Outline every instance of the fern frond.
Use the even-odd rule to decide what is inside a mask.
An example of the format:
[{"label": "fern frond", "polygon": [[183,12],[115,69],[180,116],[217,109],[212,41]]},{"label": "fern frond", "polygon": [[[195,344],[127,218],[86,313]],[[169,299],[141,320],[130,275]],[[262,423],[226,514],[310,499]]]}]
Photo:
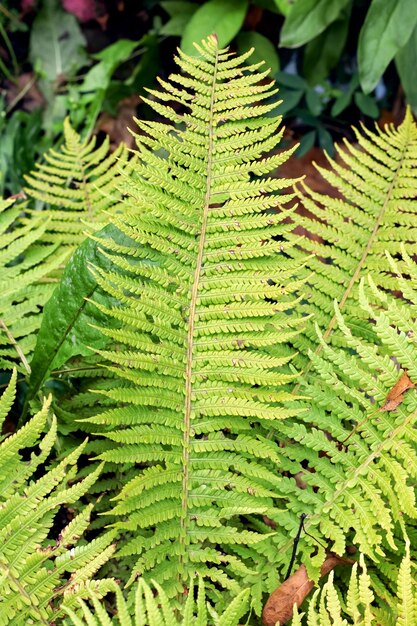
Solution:
[{"label": "fern frond", "polygon": [[[295,215],[295,223],[306,234],[290,252],[295,257],[305,259],[306,252],[312,255],[305,264],[305,275],[310,274],[308,309],[323,334],[324,342],[338,344],[333,302],[336,301],[348,324],[363,325],[367,316],[358,306],[358,289],[360,281],[370,272],[376,285],[387,290],[395,290],[396,282],[384,252],[397,255],[403,242],[408,253],[412,255],[417,234],[417,226],[414,200],[416,185],[417,127],[408,108],[403,124],[395,128],[391,125],[371,131],[363,127],[360,132],[355,130],[357,144],[351,144],[346,140],[342,146],[337,146],[338,160],[328,158],[330,168],[317,167],[318,171],[334,190],[333,194],[327,195],[316,192],[303,185],[299,192],[305,208],[315,216],[314,221],[308,217]],[[320,352],[322,348],[318,345],[313,323],[306,325],[306,333],[294,342],[303,357],[301,361],[305,364],[309,349]]]},{"label": "fern frond", "polygon": [[328,581],[324,584],[323,588],[316,591],[309,604],[306,622],[302,621],[302,614],[294,610],[295,616],[291,622],[292,626],[303,624],[307,626],[348,626],[356,624],[363,626],[391,626],[391,624],[414,624],[414,607],[417,589],[410,571],[410,558],[409,545],[406,544],[406,552],[398,569],[391,561],[390,567],[397,577],[398,597],[394,605],[388,608],[383,597],[375,597],[373,586],[362,553],[359,560],[360,569],[357,562],[353,567],[345,599],[339,588],[340,583],[334,583],[334,571],[330,573]]},{"label": "fern frond", "polygon": [[[137,556],[134,571],[147,572],[165,584],[166,593],[182,592],[184,582],[196,571],[213,582],[213,587],[224,586],[235,592],[243,585],[258,585],[256,569],[276,552],[270,528],[254,523],[263,514],[275,519],[280,513],[280,480],[275,473],[281,457],[279,446],[266,435],[299,410],[288,402],[294,399],[286,387],[296,376],[289,366],[292,354],[285,344],[301,322],[289,314],[297,301],[300,282],[293,279],[294,263],[288,255],[276,253],[287,248],[282,235],[288,228],[286,202],[294,196],[284,191],[291,181],[263,176],[284,161],[290,153],[269,154],[281,136],[280,120],[263,116],[276,105],[262,103],[276,91],[271,84],[259,86],[259,74],[225,50],[218,50],[214,37],[198,45],[199,58],[179,54],[178,61],[185,77],[172,76],[161,92],[152,92],[151,107],[175,125],[148,122],[138,123],[145,134],[137,137],[137,160],[132,176],[123,175],[127,209],[111,218],[128,242],[122,246],[110,239],[102,247],[113,263],[112,271],[92,268],[99,286],[121,304],[112,307],[96,304],[102,313],[119,322],[119,328],[103,328],[103,332],[119,346],[117,350],[98,351],[109,363],[109,371],[124,385],[103,392],[105,399],[118,406],[89,419],[88,424],[104,425],[104,434],[115,446],[101,454],[100,459],[119,464],[141,464],[136,477],[123,488],[112,514],[117,516],[117,529],[132,532],[132,539],[123,545],[122,553]],[[165,103],[188,103],[184,113]],[[278,204],[282,210],[280,214],[268,214],[267,209]]]},{"label": "fern frond", "polygon": [[73,128],[72,128],[68,118],[64,122],[64,144],[59,150],[51,149],[44,155],[45,163],[38,163],[35,170],[25,177],[29,187],[25,189],[27,196],[46,203],[47,207],[41,212],[50,219],[42,241],[58,243],[72,249],[83,241],[86,230],[95,231],[107,224],[106,212],[115,205],[120,196],[117,186],[120,170],[127,164],[127,148],[123,143],[110,155],[108,136],[100,146],[96,148],[96,137],[83,141]]},{"label": "fern frond", "polygon": [[238,626],[240,619],[248,610],[248,590],[241,591],[238,596],[234,598],[227,609],[220,616],[207,601],[205,588],[203,580],[199,578],[197,590],[193,580],[190,581],[187,593],[187,598],[180,613],[177,609],[176,604],[170,601],[162,587],[153,580],[153,589],[141,578],[136,588],[133,607],[126,601],[119,587],[114,581],[111,589],[116,595],[115,617],[111,618],[97,593],[92,588],[89,599],[92,606],[90,607],[85,600],[79,600],[80,609],[70,608],[64,604],[63,610],[71,618],[67,626],[106,626],[209,626]]},{"label": "fern frond", "polygon": [[[87,527],[92,507],[81,512],[68,523],[54,543],[48,538],[54,519],[60,507],[78,500],[96,480],[101,470],[100,466],[82,481],[68,488],[65,483],[74,474],[75,466],[84,446],[80,446],[63,461],[38,478],[32,477],[38,467],[44,464],[56,439],[56,421],[53,417],[48,435],[38,441],[48,419],[49,401],[45,401],[43,408],[21,429],[4,440],[0,445],[0,624],[20,626],[28,624],[49,624],[52,617],[59,614],[57,602],[64,592],[77,598],[84,596],[79,583],[85,583],[115,549],[111,544],[114,533],[108,533],[84,546],[73,547]],[[15,393],[16,371],[0,401],[1,407],[6,407]],[[29,460],[24,461],[20,452],[30,445],[33,450]]]},{"label": "fern frond", "polygon": [[67,253],[58,250],[56,245],[42,243],[47,226],[47,221],[44,215],[38,215],[23,226],[21,217],[22,205],[14,204],[12,200],[0,201],[0,368],[10,370],[15,366],[26,374],[30,373],[29,361],[36,341],[36,334],[40,325],[40,313],[56,285],[56,278],[52,277],[67,257]]},{"label": "fern frond", "polygon": [[[281,451],[290,462],[283,466],[295,475],[302,459],[316,472],[302,472],[307,487],[303,492],[292,486],[295,507],[300,498],[316,510],[309,515],[306,525],[321,529],[323,536],[332,541],[332,550],[343,555],[347,533],[354,530],[353,542],[377,563],[382,563],[387,549],[396,550],[395,530],[399,523],[411,524],[417,517],[417,508],[414,482],[417,475],[417,456],[415,426],[417,419],[417,397],[413,388],[401,395],[392,407],[385,400],[405,370],[412,381],[417,381],[416,354],[416,318],[410,315],[417,301],[409,303],[397,299],[376,286],[371,278],[367,287],[362,280],[358,292],[359,305],[364,315],[372,319],[372,332],[378,341],[370,343],[364,338],[363,327],[359,328],[344,317],[335,303],[335,315],[343,347],[330,346],[318,330],[322,353],[309,353],[316,379],[311,378],[303,389],[315,400],[311,409],[302,416],[303,424],[284,424],[282,430],[295,442]],[[415,297],[411,289],[417,278],[416,265],[403,248],[401,266],[388,256],[394,274],[398,274],[397,289],[408,289],[409,297]],[[399,266],[404,267],[409,278],[401,277]]]}]

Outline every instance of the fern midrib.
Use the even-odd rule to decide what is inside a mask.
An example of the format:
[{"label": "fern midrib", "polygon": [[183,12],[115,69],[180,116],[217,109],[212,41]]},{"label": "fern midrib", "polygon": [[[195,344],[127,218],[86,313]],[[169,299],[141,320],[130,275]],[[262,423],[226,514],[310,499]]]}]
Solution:
[{"label": "fern midrib", "polygon": [[205,243],[211,193],[212,179],[211,175],[213,155],[213,134],[214,130],[213,115],[218,64],[218,48],[216,52],[210,98],[208,134],[207,176],[202,223],[199,242],[196,266],[191,294],[187,336],[187,348],[185,378],[184,436],[183,441],[183,466],[182,499],[179,542],[180,546],[179,557],[179,570],[180,582],[182,578],[182,570],[185,566],[188,559],[188,531],[189,467],[190,445],[191,412],[193,355],[195,316]]},{"label": "fern midrib", "polygon": [[[385,200],[382,206],[376,221],[361,258],[349,283],[338,305],[341,312],[353,289],[360,275],[367,258],[373,246],[387,209],[388,205],[391,200],[392,193],[397,181],[400,170],[401,170],[408,142],[404,141],[400,159],[398,162],[398,166],[392,181],[388,189]],[[322,337],[324,343],[327,344],[337,319],[336,314],[334,314],[329,323]],[[303,378],[307,375],[312,366],[313,360],[310,359],[305,368],[303,374]],[[324,347],[321,342],[314,351],[314,355],[319,355]],[[294,393],[298,392],[301,385],[301,381],[294,389]]]}]

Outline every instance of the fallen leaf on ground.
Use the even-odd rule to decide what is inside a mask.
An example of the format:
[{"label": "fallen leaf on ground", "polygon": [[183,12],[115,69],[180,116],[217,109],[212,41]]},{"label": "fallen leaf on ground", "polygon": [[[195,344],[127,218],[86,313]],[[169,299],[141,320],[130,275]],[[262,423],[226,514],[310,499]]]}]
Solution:
[{"label": "fallen leaf on ground", "polygon": [[[279,622],[280,626],[286,624],[293,616],[293,607],[294,603],[299,607],[316,584],[308,578],[306,567],[302,564],[301,567],[277,588],[270,596],[264,607],[262,615],[262,619],[264,626],[274,626]],[[342,564],[347,564],[352,565],[354,561],[350,559],[343,558],[336,555],[329,555],[326,559],[321,567],[321,576],[325,576],[336,566]]]},{"label": "fallen leaf on ground", "polygon": [[383,405],[379,410],[382,411],[393,411],[400,405],[403,400],[404,394],[408,389],[415,388],[416,385],[410,379],[406,370],[404,371],[398,380],[389,392],[386,397],[385,401]]}]

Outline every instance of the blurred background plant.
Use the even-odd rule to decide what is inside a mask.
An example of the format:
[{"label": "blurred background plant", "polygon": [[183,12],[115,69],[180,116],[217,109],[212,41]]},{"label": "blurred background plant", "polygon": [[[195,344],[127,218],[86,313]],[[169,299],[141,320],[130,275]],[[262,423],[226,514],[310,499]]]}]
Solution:
[{"label": "blurred background plant", "polygon": [[42,153],[58,140],[65,117],[69,116],[74,127],[86,138],[92,133],[109,133],[114,145],[131,139],[126,130],[133,114],[143,115],[137,94],[154,82],[156,75],[166,76],[171,70],[172,54],[179,43],[187,53],[193,53],[192,43],[216,31],[221,46],[231,44],[240,53],[253,45],[256,49],[256,60],[266,60],[280,88],[280,111],[284,117],[288,142],[301,141],[296,155],[301,156],[317,145],[333,154],[333,142],[350,135],[350,126],[360,119],[365,123],[399,121],[407,101],[417,113],[417,82],[413,79],[417,56],[417,4],[411,0],[143,0],[9,0],[0,3],[0,185],[3,195],[19,193],[23,185],[23,174],[29,171]]}]

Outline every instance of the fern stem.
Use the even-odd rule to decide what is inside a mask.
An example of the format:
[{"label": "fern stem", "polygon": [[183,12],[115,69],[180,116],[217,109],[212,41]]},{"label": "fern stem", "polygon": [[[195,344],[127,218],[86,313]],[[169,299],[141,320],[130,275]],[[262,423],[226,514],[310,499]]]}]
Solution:
[{"label": "fern stem", "polygon": [[207,180],[204,201],[204,206],[197,258],[191,294],[188,322],[186,367],[185,372],[185,400],[184,423],[183,454],[182,506],[180,525],[180,535],[179,540],[181,549],[179,555],[179,573],[180,581],[183,580],[183,575],[187,558],[188,530],[189,467],[191,415],[192,411],[192,380],[193,358],[194,329],[196,308],[205,244],[206,233],[210,202],[212,181],[211,174],[213,154],[213,135],[214,131],[213,116],[218,63],[218,49],[216,45],[216,52],[210,98],[210,117],[208,127]]}]

